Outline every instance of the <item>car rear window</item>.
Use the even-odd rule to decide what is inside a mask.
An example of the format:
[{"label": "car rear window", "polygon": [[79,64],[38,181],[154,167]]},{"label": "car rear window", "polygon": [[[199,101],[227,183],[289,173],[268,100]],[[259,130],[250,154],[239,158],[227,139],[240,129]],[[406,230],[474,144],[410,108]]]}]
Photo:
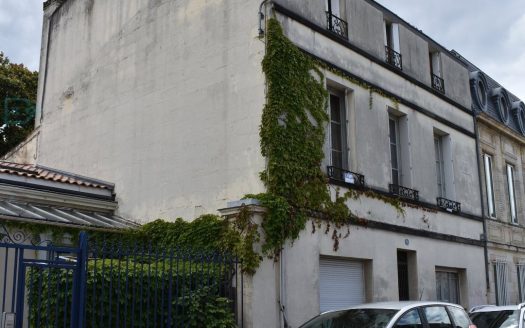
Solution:
[{"label": "car rear window", "polygon": [[518,328],[519,318],[519,311],[513,311],[510,310],[506,311],[501,311],[479,312],[473,313],[470,315],[471,319],[475,325],[479,328]]},{"label": "car rear window", "polygon": [[457,307],[452,306],[448,306],[449,311],[452,316],[455,323],[458,328],[469,328],[470,324],[470,320],[468,316],[465,312],[465,311]]},{"label": "car rear window", "polygon": [[327,328],[325,327],[334,328],[385,328],[398,311],[399,310],[381,309],[351,309],[353,310],[348,310],[326,313],[319,316],[304,324],[301,328]]},{"label": "car rear window", "polygon": [[424,313],[430,328],[453,328],[453,327],[445,307],[441,306],[430,306],[424,308]]}]

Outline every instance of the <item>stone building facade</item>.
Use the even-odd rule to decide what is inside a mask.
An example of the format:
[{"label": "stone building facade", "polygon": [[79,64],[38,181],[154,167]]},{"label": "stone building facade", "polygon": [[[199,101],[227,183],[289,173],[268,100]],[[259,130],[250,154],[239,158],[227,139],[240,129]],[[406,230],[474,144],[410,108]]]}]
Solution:
[{"label": "stone building facade", "polygon": [[[36,153],[36,163],[116,182],[119,215],[142,223],[158,218],[193,217],[218,210],[227,217],[239,210],[242,196],[265,191],[258,174],[265,169],[266,160],[260,153],[259,127],[265,100],[266,81],[260,65],[265,55],[265,24],[270,17],[278,20],[288,39],[309,56],[319,61],[329,95],[330,124],[326,128],[325,159],[322,165],[328,176],[331,192],[364,189],[382,198],[401,202],[404,216],[387,202],[364,195],[346,203],[364,224],[352,226],[350,236],[340,240],[339,249],[335,252],[331,236],[306,228],[295,242],[284,247],[279,261],[265,260],[254,276],[245,278],[245,327],[297,326],[320,311],[364,302],[395,300],[441,300],[459,303],[466,307],[487,303],[482,202],[479,191],[483,185],[478,171],[476,128],[471,106],[469,64],[385,8],[371,0],[279,0],[262,2],[241,0],[173,1],[118,0],[114,1],[51,0],[46,2],[37,112]],[[251,204],[255,221],[264,215],[264,209]]]},{"label": "stone building facade", "polygon": [[473,102],[473,109],[476,113],[477,127],[479,139],[479,157],[482,186],[484,215],[486,221],[488,256],[487,273],[490,283],[488,297],[489,303],[503,305],[520,303],[525,301],[525,206],[524,202],[525,188],[524,179],[525,175],[525,105],[519,98],[507,91],[498,83],[473,64],[463,59],[469,66],[471,81],[471,91]]}]

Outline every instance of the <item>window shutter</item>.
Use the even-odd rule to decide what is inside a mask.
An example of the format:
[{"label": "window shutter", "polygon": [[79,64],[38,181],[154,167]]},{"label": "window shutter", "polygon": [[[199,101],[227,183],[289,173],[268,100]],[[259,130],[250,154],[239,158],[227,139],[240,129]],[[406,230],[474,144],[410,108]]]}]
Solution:
[{"label": "window shutter", "polygon": [[365,303],[364,265],[363,262],[347,260],[327,258],[320,258],[320,311],[323,312],[331,310],[342,309],[355,305]]}]

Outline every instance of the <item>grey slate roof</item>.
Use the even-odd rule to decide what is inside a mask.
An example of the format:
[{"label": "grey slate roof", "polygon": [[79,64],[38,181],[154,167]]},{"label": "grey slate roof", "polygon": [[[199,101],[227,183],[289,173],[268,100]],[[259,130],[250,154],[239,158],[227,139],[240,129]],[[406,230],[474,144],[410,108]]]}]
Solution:
[{"label": "grey slate roof", "polygon": [[[454,54],[467,65],[469,72],[482,72],[486,78],[488,93],[492,90],[496,88],[500,87],[504,88],[507,92],[509,96],[511,105],[515,102],[521,101],[519,98],[507,90],[500,84],[480,69],[475,65],[463,57],[459,54],[457,52],[453,51]],[[503,124],[504,124],[499,115],[497,105],[493,98],[489,94],[488,100],[486,113],[491,117]],[[523,135],[519,128],[517,120],[512,110],[511,109],[509,121],[506,125],[515,132],[521,135]],[[475,95],[471,93],[473,98],[472,105],[472,109],[478,112],[483,111],[477,107],[476,102],[474,99]]]}]

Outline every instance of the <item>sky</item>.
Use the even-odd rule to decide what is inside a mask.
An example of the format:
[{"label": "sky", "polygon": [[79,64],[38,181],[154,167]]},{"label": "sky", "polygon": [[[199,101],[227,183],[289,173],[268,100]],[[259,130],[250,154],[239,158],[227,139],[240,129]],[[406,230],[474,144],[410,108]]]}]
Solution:
[{"label": "sky", "polygon": [[[448,49],[453,49],[472,62],[521,99],[525,100],[525,0],[376,0],[425,33]],[[0,0],[0,48],[13,62],[26,64],[31,70],[38,70],[40,50],[43,0]]]}]

